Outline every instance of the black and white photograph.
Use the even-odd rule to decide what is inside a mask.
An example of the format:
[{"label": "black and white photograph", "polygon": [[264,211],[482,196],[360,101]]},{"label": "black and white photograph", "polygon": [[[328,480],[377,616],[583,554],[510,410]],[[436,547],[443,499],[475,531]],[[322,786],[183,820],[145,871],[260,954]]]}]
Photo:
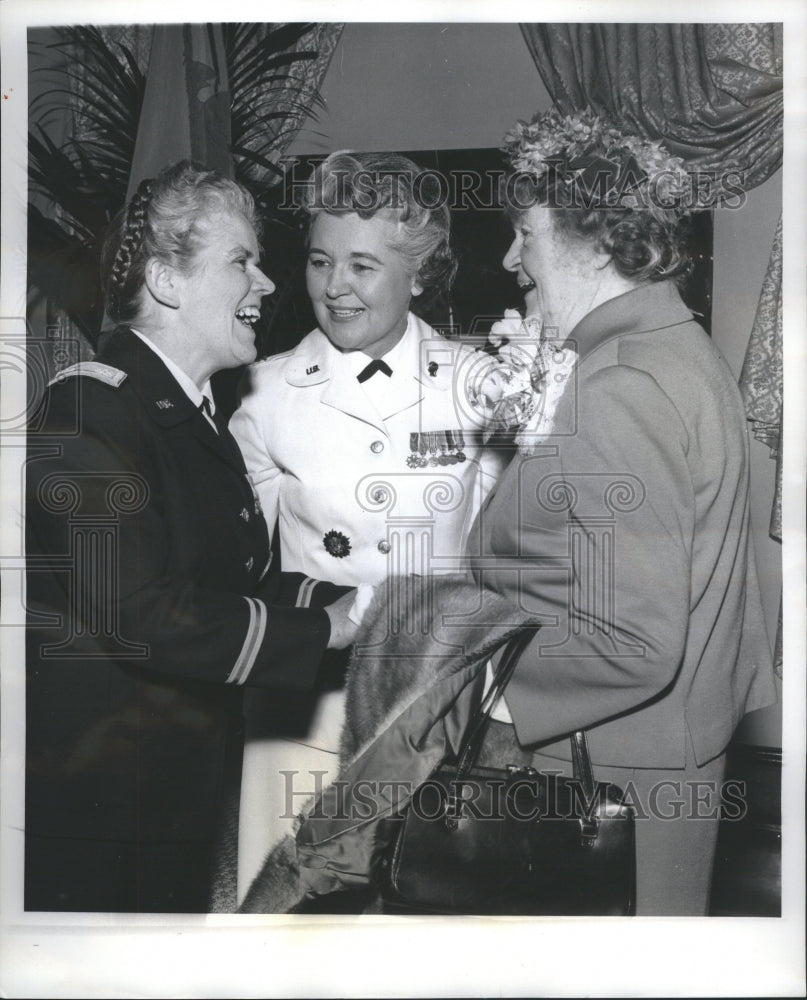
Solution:
[{"label": "black and white photograph", "polygon": [[14,997],[803,996],[805,987],[805,546],[807,353],[804,12],[796,2],[681,3],[649,13],[640,3],[417,3],[382,11],[369,3],[161,4],[1,0],[2,252],[0,259],[0,571],[0,735],[0,994]]}]

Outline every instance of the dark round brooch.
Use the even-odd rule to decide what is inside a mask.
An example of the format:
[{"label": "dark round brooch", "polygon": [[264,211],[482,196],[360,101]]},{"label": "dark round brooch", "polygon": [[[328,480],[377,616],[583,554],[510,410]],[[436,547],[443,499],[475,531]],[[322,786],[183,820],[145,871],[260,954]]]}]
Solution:
[{"label": "dark round brooch", "polygon": [[326,550],[329,554],[337,558],[342,558],[348,555],[351,550],[350,539],[340,532],[332,530],[326,533],[323,537],[323,543]]}]

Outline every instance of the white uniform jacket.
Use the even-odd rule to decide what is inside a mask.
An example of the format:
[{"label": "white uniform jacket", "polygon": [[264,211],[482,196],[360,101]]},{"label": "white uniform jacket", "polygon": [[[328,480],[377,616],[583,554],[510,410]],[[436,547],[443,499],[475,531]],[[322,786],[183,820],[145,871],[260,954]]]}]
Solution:
[{"label": "white uniform jacket", "polygon": [[[270,529],[279,520],[282,566],[346,585],[378,584],[389,574],[445,572],[461,564],[467,535],[479,506],[509,457],[481,447],[481,420],[468,402],[464,387],[485,364],[486,357],[440,335],[411,313],[403,338],[384,358],[393,375],[378,372],[361,384],[356,377],[371,359],[362,352],[340,352],[319,328],[309,333],[293,351],[251,365],[245,378],[241,405],[229,425],[239,444]],[[248,699],[239,832],[238,889],[241,898],[271,846],[293,829],[284,774],[298,774],[294,784],[310,795],[310,776],[318,772],[327,781],[337,776],[338,750],[344,718],[344,688],[323,689],[311,699],[284,699],[282,712],[255,696]]]},{"label": "white uniform jacket", "polygon": [[279,517],[282,567],[346,585],[378,582],[389,574],[442,572],[457,568],[469,527],[482,501],[507,459],[481,445],[482,420],[469,403],[465,387],[485,356],[441,336],[410,312],[405,336],[385,357],[394,371],[390,378],[381,371],[361,385],[355,376],[370,359],[361,352],[341,353],[318,328],[309,333],[294,350],[253,364],[246,375],[241,404],[229,425],[242,451],[270,529]]}]

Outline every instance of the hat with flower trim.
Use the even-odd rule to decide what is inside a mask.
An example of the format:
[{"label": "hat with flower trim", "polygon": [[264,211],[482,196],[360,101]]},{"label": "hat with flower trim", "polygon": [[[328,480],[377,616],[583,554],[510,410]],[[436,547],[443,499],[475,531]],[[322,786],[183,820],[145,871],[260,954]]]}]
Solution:
[{"label": "hat with flower trim", "polygon": [[604,117],[596,115],[589,109],[565,116],[553,109],[537,115],[529,122],[521,120],[505,135],[503,148],[516,174],[531,177],[539,187],[545,182],[550,207],[596,207],[646,209],[666,215],[683,216],[693,208],[691,178],[682,159],[669,153],[660,141],[651,141]]}]

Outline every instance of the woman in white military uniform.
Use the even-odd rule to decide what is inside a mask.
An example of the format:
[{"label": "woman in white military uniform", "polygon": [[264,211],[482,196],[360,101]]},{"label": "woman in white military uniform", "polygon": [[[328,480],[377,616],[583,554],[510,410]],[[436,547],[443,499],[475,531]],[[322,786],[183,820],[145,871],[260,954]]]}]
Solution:
[{"label": "woman in white military uniform", "polygon": [[[250,367],[240,407],[229,425],[243,453],[269,525],[279,521],[282,567],[347,585],[376,584],[390,574],[446,572],[458,568],[466,536],[478,507],[504,463],[493,450],[483,449],[480,421],[465,392],[478,356],[467,347],[442,337],[409,310],[412,297],[449,283],[456,267],[449,245],[449,211],[429,189],[429,177],[411,161],[397,155],[334,153],[317,169],[307,189],[305,206],[310,215],[307,286],[319,325],[293,350]],[[338,670],[331,689],[304,703],[287,704],[283,718],[269,719],[268,706],[253,705],[248,720],[239,845],[239,896],[243,896],[269,847],[292,828],[293,816],[317,786],[316,771],[334,778],[345,703]]]}]

